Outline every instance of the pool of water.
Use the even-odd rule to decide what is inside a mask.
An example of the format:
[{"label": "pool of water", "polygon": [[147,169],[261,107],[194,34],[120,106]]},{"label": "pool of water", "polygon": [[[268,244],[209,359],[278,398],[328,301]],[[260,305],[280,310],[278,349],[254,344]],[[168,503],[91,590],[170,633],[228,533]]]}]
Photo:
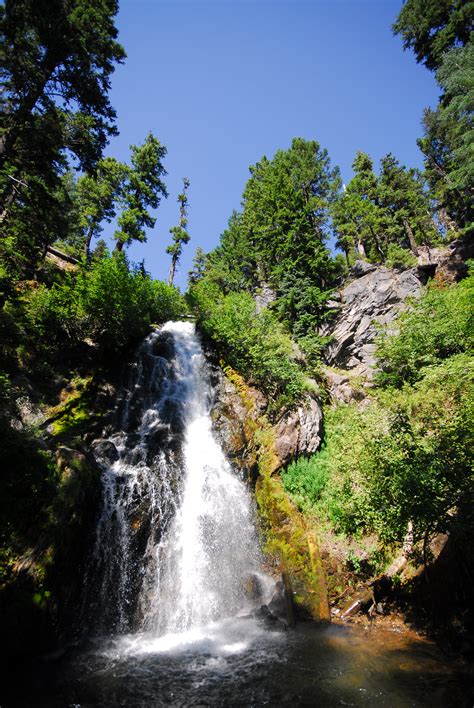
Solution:
[{"label": "pool of water", "polygon": [[411,706],[473,706],[473,697],[467,669],[444,658],[432,644],[392,632],[334,625],[322,626],[304,623],[289,631],[269,627],[259,620],[241,617],[226,620],[184,633],[157,638],[143,634],[96,640],[88,645],[71,650],[60,659],[45,659],[22,671],[21,679],[12,677],[7,694],[0,702],[2,708],[10,705],[59,707],[118,706],[151,707],[172,706],[385,706],[392,708]]}]

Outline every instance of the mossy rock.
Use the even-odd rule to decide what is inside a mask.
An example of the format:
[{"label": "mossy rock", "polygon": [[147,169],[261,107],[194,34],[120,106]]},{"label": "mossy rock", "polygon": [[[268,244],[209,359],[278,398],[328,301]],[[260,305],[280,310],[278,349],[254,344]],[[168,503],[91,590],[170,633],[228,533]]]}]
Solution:
[{"label": "mossy rock", "polygon": [[265,416],[261,414],[251,390],[242,377],[229,367],[223,367],[225,374],[236,389],[248,415],[244,423],[248,454],[257,460],[259,475],[256,484],[255,493],[260,515],[264,523],[266,539],[265,549],[268,554],[275,557],[288,577],[294,592],[294,602],[304,614],[318,620],[330,620],[330,615],[325,576],[315,535],[307,526],[304,519],[285,492],[280,477],[276,474],[281,466],[281,462],[276,450],[275,441],[275,431]]}]

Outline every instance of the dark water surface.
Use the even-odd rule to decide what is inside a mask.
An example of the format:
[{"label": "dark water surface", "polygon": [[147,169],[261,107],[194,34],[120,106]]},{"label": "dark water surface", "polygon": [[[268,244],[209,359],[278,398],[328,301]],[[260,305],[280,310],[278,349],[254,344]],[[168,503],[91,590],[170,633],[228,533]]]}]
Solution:
[{"label": "dark water surface", "polygon": [[232,618],[183,635],[169,635],[159,639],[138,635],[98,641],[86,648],[72,650],[60,660],[45,661],[10,684],[10,695],[2,698],[0,706],[74,706],[84,708],[91,706],[177,706],[386,706],[392,708],[415,706],[473,706],[467,668],[447,661],[429,642],[410,639],[393,632],[332,625],[324,627],[303,623],[290,631],[272,631],[250,618]]}]

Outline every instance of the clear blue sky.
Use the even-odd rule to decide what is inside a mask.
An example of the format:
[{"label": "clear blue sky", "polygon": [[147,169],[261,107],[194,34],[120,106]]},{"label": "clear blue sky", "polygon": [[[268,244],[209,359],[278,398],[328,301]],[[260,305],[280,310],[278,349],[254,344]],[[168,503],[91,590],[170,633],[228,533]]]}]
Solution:
[{"label": "clear blue sky", "polygon": [[278,148],[287,148],[294,136],[314,139],[327,148],[333,164],[339,165],[345,182],[351,178],[351,164],[358,148],[370,153],[375,162],[391,151],[407,166],[421,166],[421,155],[416,145],[423,107],[436,104],[438,90],[432,74],[416,63],[411,52],[403,52],[400,37],[393,37],[390,28],[402,4],[400,0],[121,0],[117,27],[129,58],[113,75],[111,101],[117,111],[120,136],[111,143],[109,152],[126,161],[130,144],[141,142],[150,129],[168,149],[166,163],[169,197],[158,209],[156,226],[148,236],[148,244],[132,246],[128,254],[135,262],[145,258],[146,266],[154,277],[165,278],[170,264],[165,249],[170,240],[169,228],[178,220],[177,197],[183,175],[191,179],[189,225],[191,239],[184,252],[176,282],[183,288],[197,245],[208,251],[216,245],[233,209],[239,208],[241,194],[248,176],[248,168],[265,154],[270,158]]}]

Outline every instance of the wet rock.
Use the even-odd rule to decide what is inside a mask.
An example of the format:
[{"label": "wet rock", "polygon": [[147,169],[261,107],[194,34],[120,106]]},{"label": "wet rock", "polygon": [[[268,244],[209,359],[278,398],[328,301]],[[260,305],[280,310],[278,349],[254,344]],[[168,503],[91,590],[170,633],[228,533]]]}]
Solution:
[{"label": "wet rock", "polygon": [[245,386],[245,393],[238,390],[236,385],[225,375],[219,367],[214,367],[213,373],[214,391],[214,399],[211,416],[215,433],[226,455],[231,462],[251,479],[255,479],[257,464],[254,452],[254,444],[255,420],[264,412],[266,405],[266,399],[259,391],[249,386]]},{"label": "wet rock", "polygon": [[91,443],[91,448],[95,456],[99,458],[109,464],[111,464],[118,459],[119,455],[116,447],[112,441],[99,439],[95,440]]},{"label": "wet rock", "polygon": [[261,581],[255,574],[251,574],[244,580],[244,592],[248,600],[253,601],[257,601],[261,599],[263,590]]},{"label": "wet rock", "polygon": [[282,579],[276,583],[274,593],[267,607],[270,614],[276,619],[283,623],[288,627],[293,627],[295,623],[291,584],[288,575],[284,572],[282,575]]}]

